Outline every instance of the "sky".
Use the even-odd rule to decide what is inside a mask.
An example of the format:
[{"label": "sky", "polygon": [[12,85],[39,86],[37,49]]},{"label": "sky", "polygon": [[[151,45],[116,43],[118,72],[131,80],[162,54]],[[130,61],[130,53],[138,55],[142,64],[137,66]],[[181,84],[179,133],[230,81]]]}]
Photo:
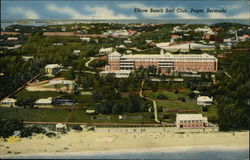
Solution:
[{"label": "sky", "polygon": [[[191,19],[201,19],[205,18],[214,19],[227,19],[225,18],[234,19],[250,19],[250,1],[245,0],[237,1],[215,1],[207,0],[203,1],[177,0],[173,1],[167,0],[155,1],[157,0],[151,1],[147,0],[147,1],[140,0],[136,1],[127,0],[123,1],[117,1],[113,0],[109,1],[104,0],[98,1],[97,0],[91,1],[86,0],[82,1],[78,0],[44,0],[46,1],[38,0],[1,0],[1,19],[71,19],[141,19],[164,18]],[[223,9],[227,12],[223,13],[208,13],[206,12],[208,8],[212,10],[219,10]],[[150,8],[157,9],[163,9],[164,13],[150,13]],[[135,12],[135,8],[143,9],[143,10],[147,9],[149,12]],[[177,9],[187,9],[188,13],[183,13],[181,12],[177,13]],[[175,9],[175,13],[165,13],[166,7],[168,10]],[[192,8],[194,11],[204,9],[204,13],[191,12]]]}]

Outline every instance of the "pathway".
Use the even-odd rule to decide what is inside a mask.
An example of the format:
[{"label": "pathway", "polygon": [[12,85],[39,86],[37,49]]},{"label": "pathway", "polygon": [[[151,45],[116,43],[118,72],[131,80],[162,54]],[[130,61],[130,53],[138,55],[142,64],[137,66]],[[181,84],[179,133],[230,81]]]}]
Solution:
[{"label": "pathway", "polygon": [[90,62],[91,62],[97,58],[99,57],[90,57],[90,60],[85,63],[85,67],[92,69],[93,69],[90,65],[89,67]]},{"label": "pathway", "polygon": [[160,121],[158,119],[157,105],[156,100],[153,99],[148,97],[145,97],[143,94],[144,80],[143,80],[141,84],[141,89],[139,93],[140,97],[147,99],[153,102],[154,112],[155,121],[158,123],[160,123]]}]

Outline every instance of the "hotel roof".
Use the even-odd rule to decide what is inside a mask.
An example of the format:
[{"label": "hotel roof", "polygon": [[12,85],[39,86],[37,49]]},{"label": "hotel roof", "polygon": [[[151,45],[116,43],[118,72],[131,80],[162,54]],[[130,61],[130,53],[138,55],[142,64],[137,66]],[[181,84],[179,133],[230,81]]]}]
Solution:
[{"label": "hotel roof", "polygon": [[197,101],[213,101],[213,99],[208,97],[209,96],[199,96],[198,98],[197,96]]},{"label": "hotel roof", "polygon": [[16,100],[12,98],[6,98],[1,101],[3,103],[14,103],[18,100]]},{"label": "hotel roof", "polygon": [[203,117],[202,114],[177,114],[176,117],[176,119],[181,120],[206,120],[207,118],[208,117]]}]

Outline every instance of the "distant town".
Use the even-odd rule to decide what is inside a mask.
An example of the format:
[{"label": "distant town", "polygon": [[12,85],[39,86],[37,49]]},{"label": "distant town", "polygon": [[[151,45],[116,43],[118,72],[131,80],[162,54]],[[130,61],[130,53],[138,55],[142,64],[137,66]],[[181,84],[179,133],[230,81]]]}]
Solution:
[{"label": "distant town", "polygon": [[[1,30],[0,73],[0,116],[2,122],[33,124],[39,127],[49,126],[53,125],[52,129],[45,128],[48,136],[52,136],[55,131],[66,131],[72,128],[77,130],[83,127],[90,131],[146,132],[150,131],[161,132],[206,132],[248,129],[249,120],[248,116],[250,103],[249,92],[249,68],[250,26],[236,23],[219,23],[210,25],[200,24],[126,24],[104,23],[74,23],[76,24],[45,25],[41,26],[11,25]],[[16,134],[25,137],[30,135],[36,129],[25,130],[19,126],[10,130],[4,128],[1,136],[6,137]]]}]

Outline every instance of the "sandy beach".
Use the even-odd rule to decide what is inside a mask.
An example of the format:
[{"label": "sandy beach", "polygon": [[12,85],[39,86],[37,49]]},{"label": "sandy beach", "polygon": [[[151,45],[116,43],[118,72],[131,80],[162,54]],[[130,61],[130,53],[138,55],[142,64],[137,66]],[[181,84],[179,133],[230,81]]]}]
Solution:
[{"label": "sandy beach", "polygon": [[160,150],[169,151],[180,151],[190,149],[226,149],[249,149],[249,131],[239,132],[223,132],[201,133],[187,133],[183,134],[169,133],[107,133],[85,132],[80,132],[72,131],[65,134],[60,134],[55,138],[49,138],[46,136],[41,134],[35,135],[30,138],[23,138],[18,141],[6,142],[1,139],[0,146],[0,153],[1,157],[19,155],[37,155],[62,154],[67,155],[81,153],[106,152],[139,151],[151,150],[162,151]]}]

